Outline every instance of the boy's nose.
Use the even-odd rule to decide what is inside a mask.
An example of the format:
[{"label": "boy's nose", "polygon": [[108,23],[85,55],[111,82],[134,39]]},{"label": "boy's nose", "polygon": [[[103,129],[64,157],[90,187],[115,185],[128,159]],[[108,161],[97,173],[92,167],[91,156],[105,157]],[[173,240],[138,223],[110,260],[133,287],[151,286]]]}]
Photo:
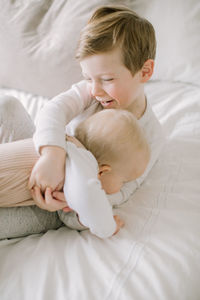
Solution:
[{"label": "boy's nose", "polygon": [[104,93],[104,92],[100,84],[98,83],[93,83],[91,88],[91,92],[94,97],[98,96],[102,96]]}]

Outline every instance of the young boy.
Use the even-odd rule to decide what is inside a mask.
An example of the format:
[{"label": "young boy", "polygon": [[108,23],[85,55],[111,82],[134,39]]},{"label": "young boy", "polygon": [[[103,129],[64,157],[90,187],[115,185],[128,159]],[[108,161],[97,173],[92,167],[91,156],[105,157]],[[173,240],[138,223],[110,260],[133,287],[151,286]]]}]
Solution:
[{"label": "young boy", "polygon": [[[149,160],[149,148],[144,134],[133,115],[129,111],[111,109],[98,112],[80,123],[75,130],[75,136],[78,138],[69,137],[66,146],[68,153],[66,168],[67,175],[65,178],[64,193],[69,206],[76,212],[69,215],[59,211],[60,220],[67,225],[75,229],[82,229],[89,228],[92,233],[102,238],[108,237],[118,232],[123,223],[117,215],[113,217],[112,208],[108,201],[106,193],[111,194],[118,192],[124,183],[133,181],[143,173]],[[19,205],[29,205],[34,204],[27,189],[28,177],[32,166],[37,159],[37,155],[33,147],[31,139],[10,143],[0,145],[0,205],[5,207]],[[37,232],[36,226],[30,217],[30,210],[26,217],[23,209],[23,214],[21,220],[15,226],[15,234],[17,234],[17,227],[19,227],[18,236],[28,232],[26,227],[32,227],[28,234]],[[9,233],[3,234],[7,229],[2,228],[4,223],[4,218],[0,218],[0,238],[5,237],[9,237]],[[27,223],[24,230],[20,223]],[[47,221],[51,217],[48,213],[46,216]],[[45,217],[44,212],[42,216],[44,222]],[[15,178],[19,173],[20,179]],[[104,218],[102,223],[102,213]],[[25,220],[28,216],[29,220]]]},{"label": "young boy", "polygon": [[[45,209],[58,209],[62,208],[61,204],[55,201],[48,192],[48,201],[41,196],[48,186],[52,190],[61,189],[64,179],[64,168],[66,155],[65,144],[65,127],[67,124],[67,131],[72,134],[75,128],[80,121],[97,111],[103,109],[125,109],[132,113],[138,120],[145,132],[151,149],[151,157],[148,165],[143,175],[135,181],[135,185],[139,186],[143,181],[154,164],[158,157],[163,144],[163,137],[161,127],[157,119],[152,111],[144,93],[144,84],[150,79],[153,72],[156,47],[155,33],[152,25],[146,20],[142,18],[126,7],[107,6],[101,7],[95,11],[88,23],[81,33],[80,41],[78,45],[76,56],[80,63],[85,80],[76,84],[69,90],[59,95],[50,101],[40,112],[36,127],[36,131],[34,135],[34,143],[40,157],[33,169],[30,179],[29,186],[31,188],[38,186],[39,188],[34,189],[33,195],[35,202],[41,205]],[[127,200],[130,194],[124,186],[120,191],[112,196],[112,204],[117,204],[122,203]]]}]

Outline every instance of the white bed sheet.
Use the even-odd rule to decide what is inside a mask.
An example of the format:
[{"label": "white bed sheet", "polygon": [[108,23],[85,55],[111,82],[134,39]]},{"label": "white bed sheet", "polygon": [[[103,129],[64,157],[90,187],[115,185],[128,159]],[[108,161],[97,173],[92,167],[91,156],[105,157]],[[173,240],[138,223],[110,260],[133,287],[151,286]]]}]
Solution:
[{"label": "white bed sheet", "polygon": [[[102,240],[85,231],[80,233],[63,227],[58,230],[52,230],[42,235],[34,235],[24,238],[0,241],[0,300],[36,300],[64,300],[68,299],[77,300],[147,300],[200,300],[200,286],[199,282],[200,270],[200,172],[200,87],[183,83],[157,82],[147,84],[147,94],[155,112],[162,123],[167,136],[166,145],[158,161],[145,182],[129,201],[119,208],[118,212],[125,221],[125,227],[115,236],[106,240]],[[35,103],[32,111],[36,112]]]}]

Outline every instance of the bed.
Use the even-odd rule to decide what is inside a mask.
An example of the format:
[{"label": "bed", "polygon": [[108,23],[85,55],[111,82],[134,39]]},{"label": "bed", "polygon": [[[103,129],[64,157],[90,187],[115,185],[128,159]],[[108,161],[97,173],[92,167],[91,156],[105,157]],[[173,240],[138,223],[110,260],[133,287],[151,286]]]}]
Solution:
[{"label": "bed", "polygon": [[[10,20],[1,29],[0,54],[2,67],[0,71],[1,93],[14,95],[22,102],[34,120],[40,108],[54,95],[70,86],[75,81],[79,80],[80,75],[78,67],[72,57],[72,52],[75,48],[75,42],[72,38],[80,29],[94,8],[105,3],[122,3],[127,5],[146,17],[152,22],[157,32],[158,48],[155,73],[152,79],[146,86],[146,93],[155,113],[163,126],[166,137],[166,144],[156,164],[143,184],[130,198],[128,202],[115,210],[125,221],[125,226],[117,235],[105,240],[100,239],[87,231],[78,232],[65,227],[21,238],[0,241],[0,300],[7,300],[52,300],[56,299],[89,300],[178,300],[200,300],[200,294],[200,111],[200,6],[198,0],[178,1],[110,1],[66,1],[30,1],[26,2],[1,1],[0,16],[2,21]],[[73,30],[66,26],[67,38],[71,41],[68,53],[58,34],[63,35],[62,25],[69,25],[73,21]],[[38,14],[43,22],[31,22]],[[54,45],[51,38],[54,34],[57,41]],[[63,53],[55,58],[53,53]],[[33,26],[37,26],[37,30],[33,31]],[[50,62],[47,66],[47,57]],[[66,61],[66,70],[63,66]],[[32,43],[37,38],[37,43]]]}]

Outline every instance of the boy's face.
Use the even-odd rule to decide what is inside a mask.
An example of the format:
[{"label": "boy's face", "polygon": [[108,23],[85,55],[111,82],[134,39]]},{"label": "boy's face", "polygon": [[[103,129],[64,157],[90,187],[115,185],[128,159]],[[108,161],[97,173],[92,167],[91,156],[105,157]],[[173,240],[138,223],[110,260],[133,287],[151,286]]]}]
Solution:
[{"label": "boy's face", "polygon": [[87,57],[80,62],[81,67],[84,78],[88,81],[88,87],[93,97],[95,97],[97,101],[99,101],[104,108],[116,108],[125,109],[133,111],[132,105],[137,103],[141,98],[143,94],[143,85],[141,82],[141,71],[137,72],[134,76],[132,74],[124,65],[122,60],[121,51],[118,47],[112,51],[99,54],[92,55]]}]

